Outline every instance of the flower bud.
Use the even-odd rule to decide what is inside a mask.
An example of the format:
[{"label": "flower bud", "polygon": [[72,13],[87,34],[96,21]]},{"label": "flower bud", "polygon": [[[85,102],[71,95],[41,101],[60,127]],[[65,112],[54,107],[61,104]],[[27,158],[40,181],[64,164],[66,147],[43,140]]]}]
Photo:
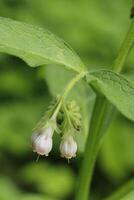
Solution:
[{"label": "flower bud", "polygon": [[77,146],[77,144],[71,135],[64,137],[63,138],[61,142],[60,147],[61,156],[66,158],[69,159],[70,159],[76,156]]},{"label": "flower bud", "polygon": [[33,133],[31,140],[32,142],[33,151],[38,153],[39,155],[43,155],[48,156],[48,155],[52,148],[52,138],[54,130],[53,129],[51,126],[46,127],[41,133]]}]

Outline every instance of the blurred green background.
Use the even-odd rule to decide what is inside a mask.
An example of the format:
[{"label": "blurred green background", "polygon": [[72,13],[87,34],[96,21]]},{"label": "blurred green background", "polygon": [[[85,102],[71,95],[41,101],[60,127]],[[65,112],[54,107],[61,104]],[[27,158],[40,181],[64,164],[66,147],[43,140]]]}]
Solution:
[{"label": "blurred green background", "polygon": [[[75,186],[78,180],[78,174],[83,156],[84,145],[89,126],[90,117],[94,103],[94,93],[82,82],[71,91],[70,98],[76,98],[80,106],[83,118],[83,130],[78,136],[79,151],[77,157],[70,161],[70,165],[66,160],[60,158],[59,147],[59,137],[55,135],[53,151],[48,158],[42,157],[36,162],[37,155],[33,153],[30,144],[30,139],[32,130],[45,111],[53,96],[61,92],[66,84],[71,78],[73,74],[57,66],[49,66],[35,68],[31,68],[18,58],[4,54],[0,54],[0,200],[70,200],[74,199]],[[130,24],[129,15],[133,0],[120,0],[116,1],[106,0],[37,0],[0,0],[0,16],[8,17],[25,22],[44,27],[61,37],[72,46],[75,51],[79,54],[83,61],[91,70],[100,67],[106,68],[111,68],[113,61],[116,56],[121,43]],[[98,158],[92,185],[92,200],[101,200],[111,193],[121,184],[133,177],[134,173],[134,124],[119,114],[118,113],[106,136]],[[124,73],[128,73],[128,75],[134,81],[133,67],[134,63],[132,52],[128,59]]]}]

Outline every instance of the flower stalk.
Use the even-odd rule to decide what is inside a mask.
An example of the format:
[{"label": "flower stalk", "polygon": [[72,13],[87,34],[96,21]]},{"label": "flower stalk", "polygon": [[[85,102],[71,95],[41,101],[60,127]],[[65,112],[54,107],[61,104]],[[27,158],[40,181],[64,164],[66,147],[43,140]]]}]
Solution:
[{"label": "flower stalk", "polygon": [[[74,134],[75,132],[80,130],[81,126],[81,116],[79,112],[79,108],[76,103],[77,102],[73,101],[65,102],[65,98],[66,98],[69,92],[73,87],[80,79],[84,77],[87,72],[82,72],[82,73],[75,76],[70,82],[65,89],[62,96],[58,96],[58,97],[55,102],[54,101],[52,105],[50,105],[47,111],[44,116],[37,125],[32,135],[31,140],[33,151],[37,153],[39,155],[43,155],[48,156],[51,150],[52,150],[52,146],[53,142],[52,139],[54,131],[60,134],[62,138],[61,142],[60,147],[61,156],[70,159],[76,156],[77,148],[77,144],[74,138]],[[63,119],[58,119],[61,118]]]},{"label": "flower stalk", "polygon": [[[97,92],[96,100],[94,108],[90,127],[86,145],[85,149],[84,158],[81,169],[80,173],[80,177],[78,181],[78,184],[76,192],[76,200],[90,200],[91,195],[90,193],[92,177],[95,164],[99,150],[103,137],[102,138],[103,135],[107,130],[114,115],[115,110],[111,104],[102,96]],[[113,70],[117,72],[121,72],[123,68],[127,58],[134,44],[134,20],[133,20],[130,26],[130,28],[122,45],[113,67]]]}]

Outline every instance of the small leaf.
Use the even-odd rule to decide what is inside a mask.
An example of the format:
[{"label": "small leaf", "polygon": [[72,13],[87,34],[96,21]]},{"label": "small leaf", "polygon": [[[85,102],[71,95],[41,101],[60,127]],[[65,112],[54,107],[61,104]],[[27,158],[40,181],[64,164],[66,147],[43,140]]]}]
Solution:
[{"label": "small leaf", "polygon": [[96,85],[107,98],[121,113],[131,120],[134,121],[134,84],[128,80],[122,75],[116,73],[112,71],[106,70],[98,70],[98,71],[90,73],[87,77],[87,81],[92,83]]},{"label": "small leaf", "polygon": [[22,59],[31,66],[37,66],[46,64],[51,63],[55,63],[64,65],[70,69],[79,72],[83,70],[84,66],[82,62],[75,52],[61,39],[56,36],[50,32],[42,28],[41,28],[31,25],[13,20],[11,19],[0,17],[0,52],[6,53],[20,57]]}]

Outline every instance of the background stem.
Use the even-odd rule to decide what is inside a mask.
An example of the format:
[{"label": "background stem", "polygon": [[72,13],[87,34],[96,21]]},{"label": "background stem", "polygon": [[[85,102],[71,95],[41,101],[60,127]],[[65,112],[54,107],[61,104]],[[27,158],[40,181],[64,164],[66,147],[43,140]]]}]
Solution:
[{"label": "background stem", "polygon": [[[88,198],[88,192],[90,187],[93,171],[96,159],[100,145],[101,141],[100,139],[101,135],[105,132],[113,115],[113,111],[112,106],[105,98],[105,97],[99,94],[98,94],[96,98],[95,107],[94,105],[93,115],[91,121],[90,132],[88,136],[85,150],[83,163],[82,166],[79,182],[79,186],[76,197],[77,200],[87,200]],[[108,117],[106,119],[106,112]]]},{"label": "background stem", "polygon": [[[94,108],[88,137],[85,149],[84,158],[81,169],[80,174],[80,178],[78,182],[78,187],[76,193],[76,200],[86,200],[90,199],[89,194],[95,163],[101,143],[103,137],[102,136],[106,131],[109,126],[111,121],[113,118],[113,114],[115,110],[113,106],[102,96],[99,94],[97,94],[96,101]],[[134,21],[132,21],[132,23],[124,41],[117,57],[115,61],[115,63],[113,67],[113,70],[120,73],[123,68],[127,58],[133,46],[134,42]]]},{"label": "background stem", "polygon": [[117,72],[121,72],[123,68],[125,62],[134,44],[134,21],[133,19],[129,29],[124,41],[119,51],[119,53],[116,59],[115,58],[115,62],[114,65],[113,70]]}]

